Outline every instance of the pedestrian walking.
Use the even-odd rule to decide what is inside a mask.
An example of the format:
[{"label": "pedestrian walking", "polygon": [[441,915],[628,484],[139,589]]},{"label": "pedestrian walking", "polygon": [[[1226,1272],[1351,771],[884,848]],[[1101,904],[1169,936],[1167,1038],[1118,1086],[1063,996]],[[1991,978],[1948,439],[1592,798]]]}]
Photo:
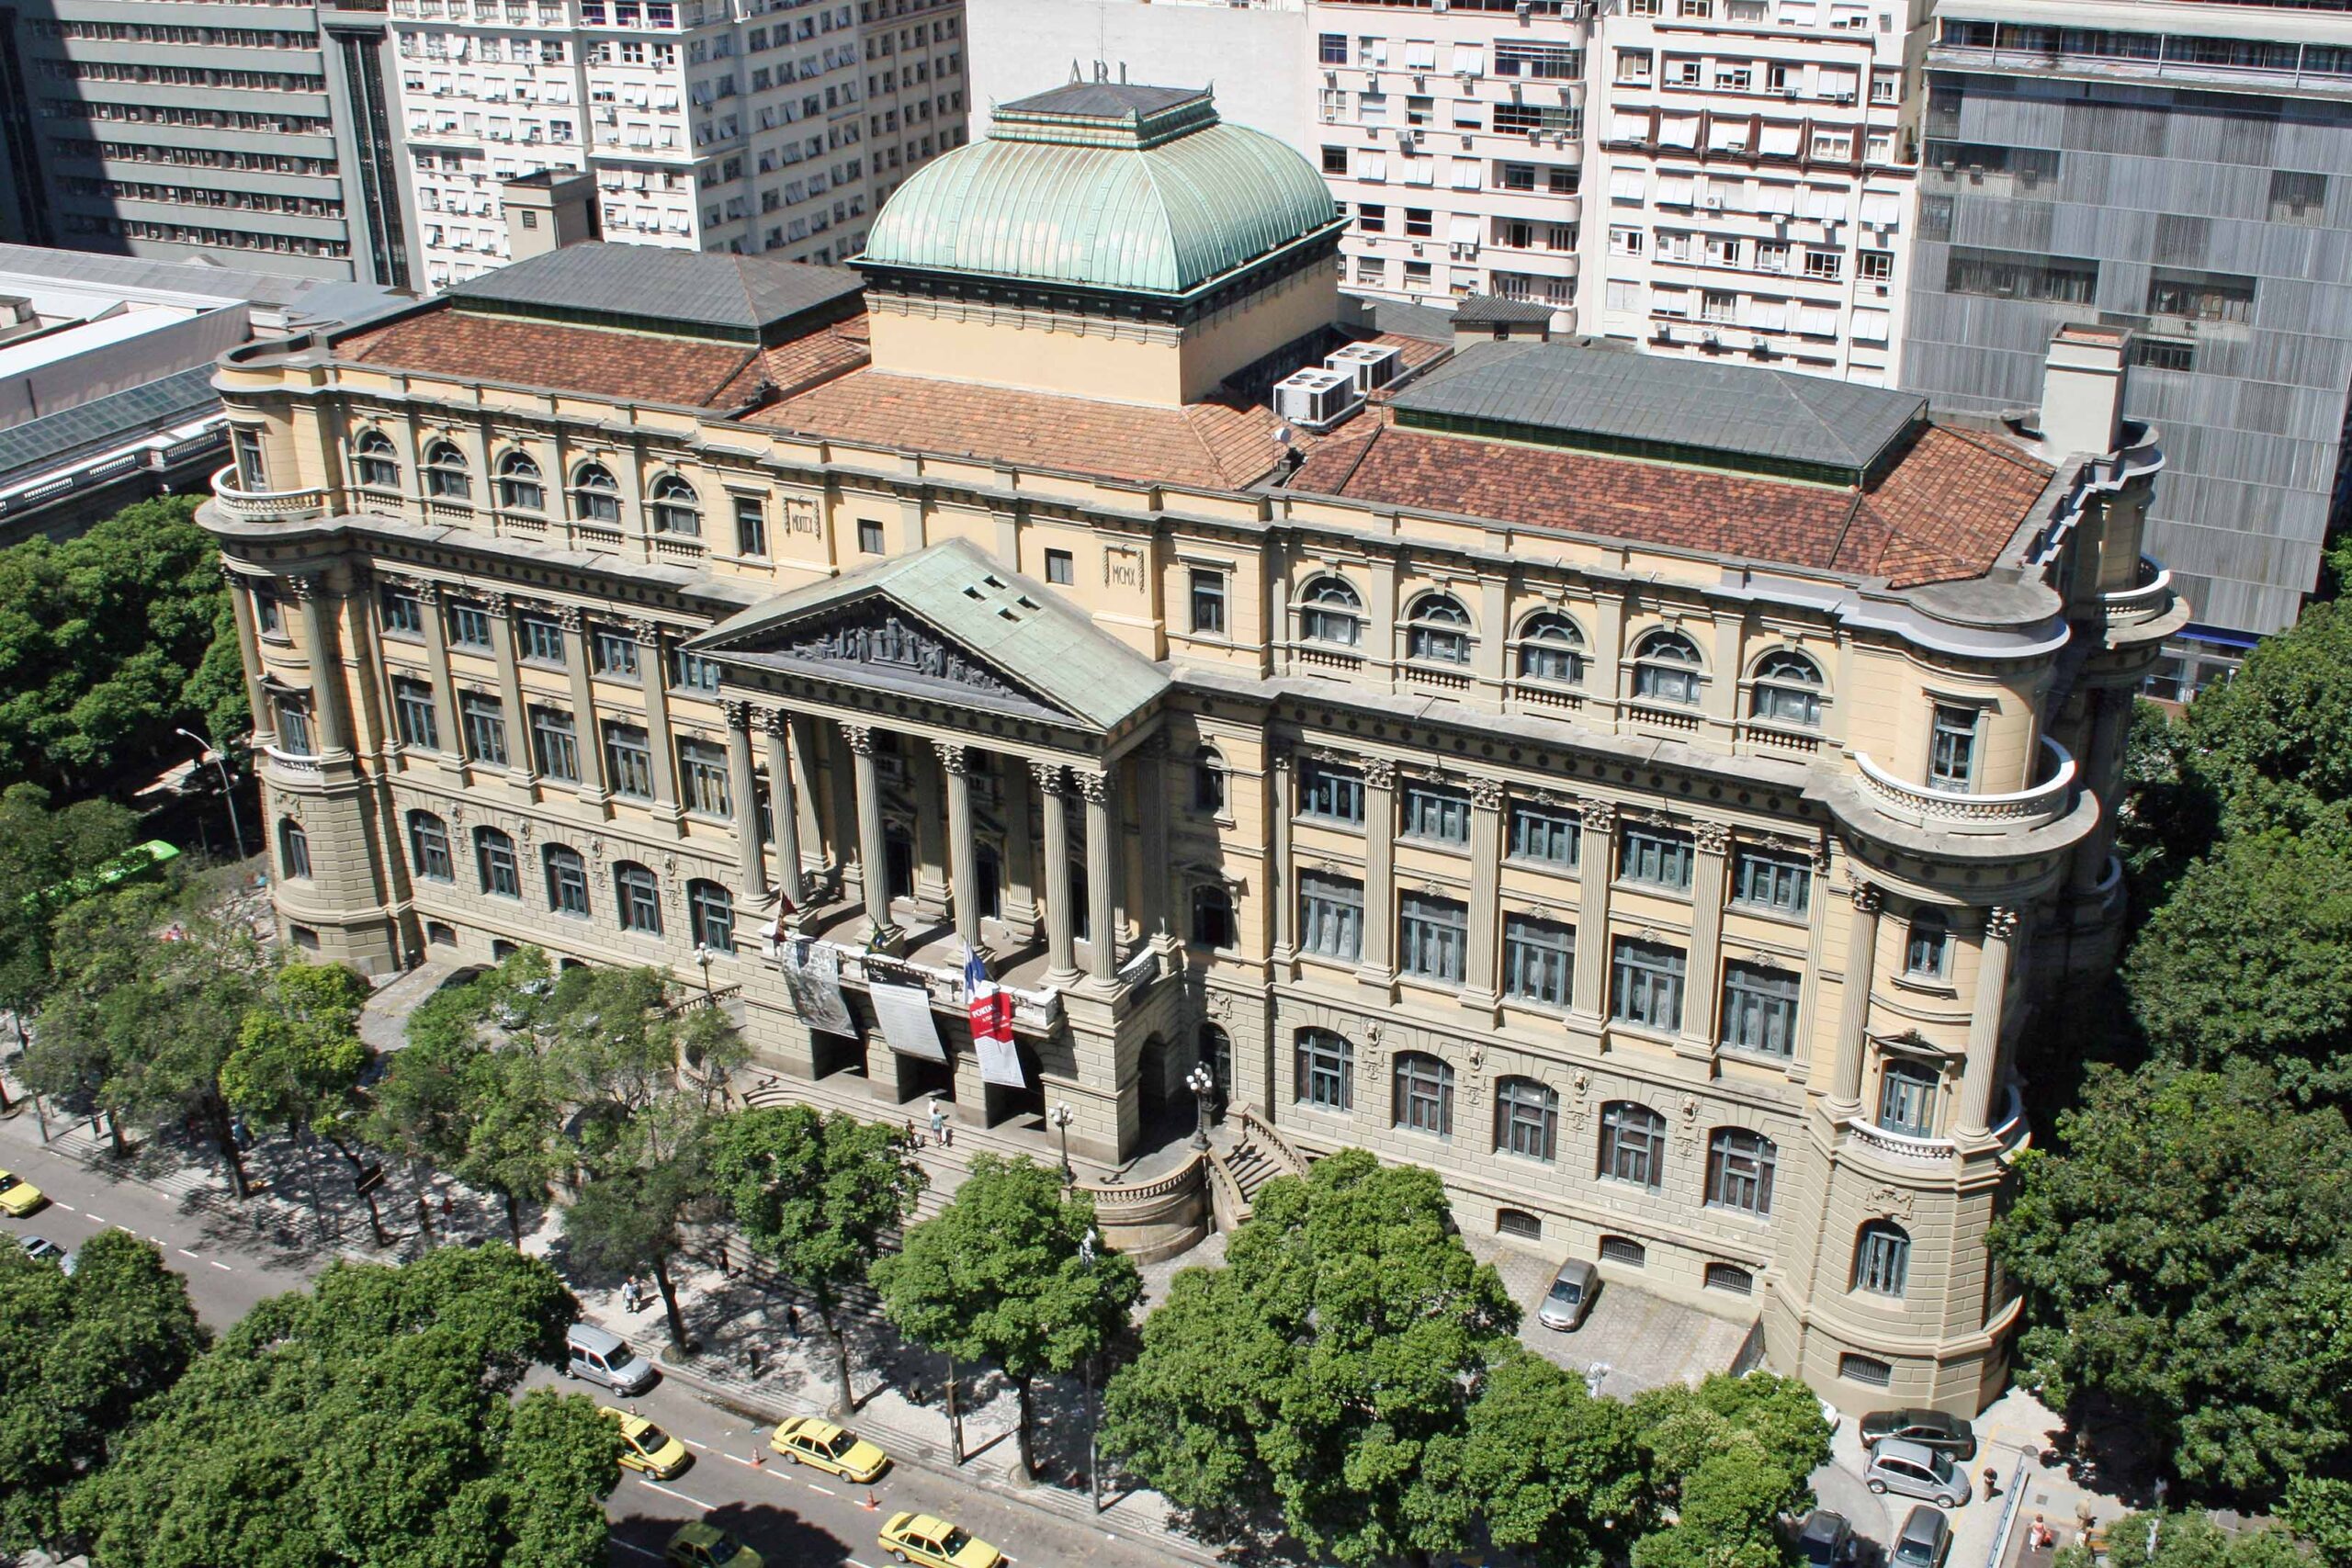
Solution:
[{"label": "pedestrian walking", "polygon": [[625,1312],[633,1314],[639,1310],[641,1294],[641,1290],[637,1277],[632,1273],[625,1280],[622,1290],[622,1299]]},{"label": "pedestrian walking", "polygon": [[930,1102],[929,1112],[930,1130],[933,1140],[944,1147],[946,1141],[946,1112],[939,1101],[935,1098]]},{"label": "pedestrian walking", "polygon": [[797,1344],[802,1340],[802,1335],[799,1312],[796,1304],[787,1304],[786,1325],[792,1338]]},{"label": "pedestrian walking", "polygon": [[1982,1472],[1982,1477],[1984,1495],[1988,1498],[1999,1495],[1997,1469],[1988,1464]]},{"label": "pedestrian walking", "polygon": [[726,1243],[722,1240],[717,1244],[716,1254],[716,1263],[719,1272],[724,1276],[731,1275],[731,1271],[729,1250]]}]

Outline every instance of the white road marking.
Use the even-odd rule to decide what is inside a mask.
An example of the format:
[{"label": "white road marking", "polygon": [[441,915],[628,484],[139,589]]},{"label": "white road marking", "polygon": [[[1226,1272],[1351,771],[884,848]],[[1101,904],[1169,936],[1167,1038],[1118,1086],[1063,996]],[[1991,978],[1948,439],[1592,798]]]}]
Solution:
[{"label": "white road marking", "polygon": [[830,1489],[813,1483],[806,1483],[810,1490],[831,1496],[839,1495]]},{"label": "white road marking", "polygon": [[708,1451],[707,1445],[690,1438],[681,1438],[683,1441],[690,1447],[699,1450]]},{"label": "white road marking", "polygon": [[664,1557],[662,1553],[614,1538],[609,1544],[628,1551],[659,1561]]},{"label": "white road marking", "polygon": [[51,1200],[58,1209],[68,1213],[77,1212],[73,1205],[67,1204],[60,1201]]},{"label": "white road marking", "polygon": [[639,1483],[645,1487],[688,1503],[707,1513],[717,1506],[701,1501],[684,1494],[639,1477]]},{"label": "white road marking", "polygon": [[175,1248],[182,1256],[193,1259],[198,1258],[198,1255],[186,1248]]},{"label": "white road marking", "polygon": [[107,1224],[103,1217],[96,1214],[93,1212],[89,1212],[88,1216],[94,1223],[103,1224]]},{"label": "white road marking", "polygon": [[209,1266],[225,1271],[233,1271],[230,1267],[216,1260],[207,1259]]},{"label": "white road marking", "polygon": [[115,1222],[113,1227],[126,1234],[131,1235],[136,1238],[138,1234],[133,1228]]},{"label": "white road marking", "polygon": [[762,1468],[754,1461],[731,1453],[724,1453],[723,1457],[747,1468]]}]

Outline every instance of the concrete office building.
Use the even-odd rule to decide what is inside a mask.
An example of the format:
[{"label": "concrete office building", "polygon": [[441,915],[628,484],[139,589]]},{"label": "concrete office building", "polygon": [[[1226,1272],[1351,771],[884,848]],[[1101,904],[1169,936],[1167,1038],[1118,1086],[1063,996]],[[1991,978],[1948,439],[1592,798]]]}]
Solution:
[{"label": "concrete office building", "polygon": [[1153,81],[1211,84],[1224,120],[1266,133],[1295,148],[1309,146],[1312,101],[1306,75],[1316,48],[1306,22],[1306,0],[1096,0],[1077,7],[1068,0],[965,0],[971,21],[969,123],[974,136],[986,135],[993,105],[1039,94],[1094,74],[1098,64],[1108,76],[1145,73]]},{"label": "concrete office building", "polygon": [[[2120,897],[2109,827],[2132,690],[2188,607],[2140,574],[2142,519],[2162,460],[2153,430],[2120,420],[2125,333],[2073,326],[2051,344],[2039,434],[1932,414],[1920,397],[1785,373],[1535,341],[1396,344],[1413,376],[1327,435],[1304,439],[1234,388],[1322,357],[1341,335],[1332,262],[1343,227],[1312,163],[1216,116],[1204,94],[1080,84],[999,107],[990,136],[917,174],[876,218],[856,273],[641,247],[580,245],[516,265],[370,326],[232,351],[220,371],[237,454],[205,514],[231,567],[286,936],[380,974],[435,954],[480,962],[526,942],[585,963],[650,964],[729,996],[761,1059],[783,1077],[858,1088],[890,1122],[929,1094],[1047,1153],[1046,1107],[1069,1104],[1071,1144],[1104,1159],[1132,1154],[1197,1062],[1272,1170],[1353,1145],[1441,1170],[1464,1225],[1760,1326],[1765,1359],[1850,1406],[1895,1401],[1971,1410],[2002,1384],[2018,1301],[1982,1241],[2020,1145],[2018,1029],[2049,986],[2111,963]],[[967,1048],[964,942],[987,950],[1015,998],[1020,1082],[989,1081]],[[1150,1188],[1194,1182],[1233,1214],[1250,1191],[1219,1153]]]},{"label": "concrete office building", "polygon": [[880,195],[964,133],[962,6],[951,0],[390,0],[399,61],[401,111],[413,180],[424,284],[435,288],[480,276],[514,254],[503,194],[507,181],[551,172],[587,171],[596,182],[598,231],[607,240],[831,263],[857,250]]},{"label": "concrete office building", "polygon": [[0,8],[1,199],[11,212],[1,227],[27,243],[172,260],[200,256],[226,264],[407,288],[412,282],[380,6],[266,0],[232,5],[199,0],[17,0]]},{"label": "concrete office building", "polygon": [[2352,17],[2328,10],[2117,0],[1942,0],[1928,54],[1920,223],[1903,382],[1951,405],[1991,410],[2031,404],[2040,349],[2054,322],[2093,317],[2135,329],[2128,412],[2165,430],[2168,470],[2152,513],[2152,545],[2198,606],[2199,623],[2158,676],[2159,694],[2185,696],[2231,666],[2248,639],[2290,626],[2313,582],[2338,484],[2352,359]]}]

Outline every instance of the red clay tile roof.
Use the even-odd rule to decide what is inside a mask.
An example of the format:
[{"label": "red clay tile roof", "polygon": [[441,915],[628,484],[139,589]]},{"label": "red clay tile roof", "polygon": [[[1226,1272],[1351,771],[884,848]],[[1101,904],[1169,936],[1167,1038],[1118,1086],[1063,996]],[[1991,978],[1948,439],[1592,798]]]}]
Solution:
[{"label": "red clay tile roof", "polygon": [[339,340],[334,348],[339,358],[430,374],[560,389],[598,396],[684,404],[707,403],[753,359],[755,350],[746,346],[487,316],[447,309],[421,314]]},{"label": "red clay tile roof", "polygon": [[1385,425],[1351,438],[1328,439],[1312,451],[1288,488],[1376,503],[1492,518],[1508,523],[1892,580],[1898,588],[1978,575],[1992,565],[2046,487],[2051,469],[1990,439],[1932,426],[1879,484],[1867,492],[1483,440]]},{"label": "red clay tile roof", "polygon": [[1209,402],[1179,409],[1113,404],[1075,397],[912,377],[866,368],[843,376],[749,416],[752,422],[845,441],[987,458],[1133,481],[1214,489],[1242,489],[1268,473],[1284,448],[1273,439],[1283,422],[1264,408]]},{"label": "red clay tile roof", "polygon": [[763,380],[774,387],[778,397],[788,397],[862,367],[869,361],[862,318],[855,318],[858,331],[854,336],[837,328],[820,329],[803,337],[764,350],[708,400],[712,407],[736,409],[749,400]]}]

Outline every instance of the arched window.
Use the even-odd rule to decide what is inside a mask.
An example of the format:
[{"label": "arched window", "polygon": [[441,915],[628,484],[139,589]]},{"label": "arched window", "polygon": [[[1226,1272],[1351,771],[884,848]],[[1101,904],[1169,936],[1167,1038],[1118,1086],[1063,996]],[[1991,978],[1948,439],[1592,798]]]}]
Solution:
[{"label": "arched window", "polygon": [[577,919],[587,919],[591,915],[590,894],[585,863],[579,852],[565,845],[550,844],[543,850],[548,904],[553,912]]},{"label": "arched window", "polygon": [[648,868],[636,863],[623,861],[615,866],[614,875],[619,922],[623,930],[660,936],[662,930],[658,877]]},{"label": "arched window", "polygon": [[290,818],[280,819],[278,833],[280,875],[287,878],[308,879],[312,875],[306,832],[300,823]]},{"label": "arched window", "polygon": [[1710,1136],[1705,1198],[1707,1205],[1762,1216],[1770,1213],[1777,1155],[1776,1145],[1762,1134],[1742,1128],[1719,1128]]},{"label": "arched window", "polygon": [[512,451],[502,459],[499,471],[499,499],[501,506],[512,510],[536,513],[544,512],[546,495],[541,468],[526,452]]},{"label": "arched window", "polygon": [[1210,1066],[1216,1097],[1220,1104],[1229,1102],[1232,1097],[1234,1074],[1233,1049],[1229,1034],[1220,1026],[1211,1022],[1202,1022],[1196,1033],[1197,1059]]},{"label": "arched window", "polygon": [[1496,1213],[1496,1234],[1529,1240],[1541,1240],[1543,1232],[1541,1217],[1530,1212],[1513,1207],[1499,1207]]},{"label": "arched window", "polygon": [[1882,1076],[1878,1127],[1910,1137],[1928,1138],[1935,1136],[1936,1101],[1940,1075],[1926,1063],[1891,1058],[1885,1062]]},{"label": "arched window", "polygon": [[1311,1028],[1299,1030],[1295,1036],[1295,1096],[1299,1103],[1317,1109],[1345,1112],[1351,1110],[1353,1065],[1351,1042],[1331,1032]]},{"label": "arched window", "polygon": [[697,492],[688,481],[677,475],[665,475],[656,480],[651,490],[651,514],[654,532],[688,536],[699,536],[702,531],[702,517]]},{"label": "arched window", "polygon": [[572,487],[573,511],[577,520],[616,527],[620,522],[620,500],[617,483],[610,471],[600,464],[589,463],[577,469]]},{"label": "arched window", "polygon": [[1801,653],[1783,650],[1768,654],[1758,666],[1751,694],[1751,716],[1767,721],[1808,728],[1819,727],[1825,682],[1820,669],[1812,659]]},{"label": "arched window", "polygon": [[486,894],[520,898],[520,886],[514,840],[507,833],[494,828],[483,827],[475,829],[475,844],[481,890]]},{"label": "arched window", "polygon": [[401,482],[400,468],[393,444],[381,431],[370,429],[362,432],[354,441],[354,466],[356,483],[364,488],[398,490]]},{"label": "arched window", "polygon": [[1555,1157],[1557,1119],[1557,1096],[1555,1090],[1531,1078],[1513,1077],[1502,1078],[1497,1087],[1496,1143],[1497,1150],[1550,1162]]},{"label": "arched window", "polygon": [[1435,592],[1424,595],[1412,605],[1408,617],[1407,651],[1408,659],[1447,664],[1469,663],[1471,616],[1459,601],[1448,593]]},{"label": "arched window", "polygon": [[1898,1299],[1905,1294],[1910,1238],[1901,1226],[1889,1220],[1875,1220],[1861,1226],[1856,1246],[1851,1289],[1856,1291]]},{"label": "arched window", "polygon": [[416,876],[447,884],[455,880],[446,824],[436,815],[422,810],[413,810],[407,816],[413,869]]},{"label": "arched window", "polygon": [[1236,942],[1235,913],[1230,895],[1223,886],[1204,885],[1194,888],[1192,902],[1192,941],[1196,945],[1217,950],[1231,949]]},{"label": "arched window", "polygon": [[425,456],[425,487],[427,495],[435,499],[462,501],[470,500],[470,476],[464,455],[455,444],[446,441],[436,441],[428,447]]},{"label": "arched window", "polygon": [[1754,1276],[1750,1270],[1730,1263],[1710,1262],[1705,1268],[1703,1280],[1705,1287],[1744,1296],[1753,1294]]},{"label": "arched window", "polygon": [[1418,1052],[1401,1052],[1394,1058],[1392,1122],[1399,1128],[1450,1137],[1453,1098],[1453,1073],[1451,1067],[1435,1056]]},{"label": "arched window", "polygon": [[1580,684],[1584,678],[1584,637],[1575,623],[1563,614],[1546,611],[1532,615],[1521,626],[1518,672],[1523,677],[1568,685]]},{"label": "arched window", "polygon": [[1351,648],[1358,646],[1362,637],[1363,617],[1361,599],[1354,590],[1340,578],[1326,576],[1312,581],[1301,595],[1301,635],[1304,640]]},{"label": "arched window", "polygon": [[1213,748],[1204,746],[1195,752],[1193,762],[1193,807],[1196,811],[1208,816],[1223,816],[1227,805],[1226,766],[1220,754]]},{"label": "arched window", "polygon": [[734,953],[734,911],[730,893],[723,886],[708,880],[690,880],[686,888],[692,936],[698,945],[724,954]]},{"label": "arched window", "polygon": [[1939,983],[1948,981],[1951,976],[1950,952],[1951,937],[1948,919],[1940,910],[1920,908],[1910,916],[1905,950],[1905,974],[1914,978]]},{"label": "arched window", "polygon": [[1635,655],[1634,695],[1650,701],[1693,706],[1699,703],[1702,661],[1697,646],[1689,636],[1678,631],[1663,630],[1651,632],[1637,644]]},{"label": "arched window", "polygon": [[1598,1170],[1600,1179],[1626,1182],[1654,1191],[1661,1189],[1667,1134],[1665,1117],[1648,1108],[1631,1101],[1611,1101],[1603,1107]]}]

